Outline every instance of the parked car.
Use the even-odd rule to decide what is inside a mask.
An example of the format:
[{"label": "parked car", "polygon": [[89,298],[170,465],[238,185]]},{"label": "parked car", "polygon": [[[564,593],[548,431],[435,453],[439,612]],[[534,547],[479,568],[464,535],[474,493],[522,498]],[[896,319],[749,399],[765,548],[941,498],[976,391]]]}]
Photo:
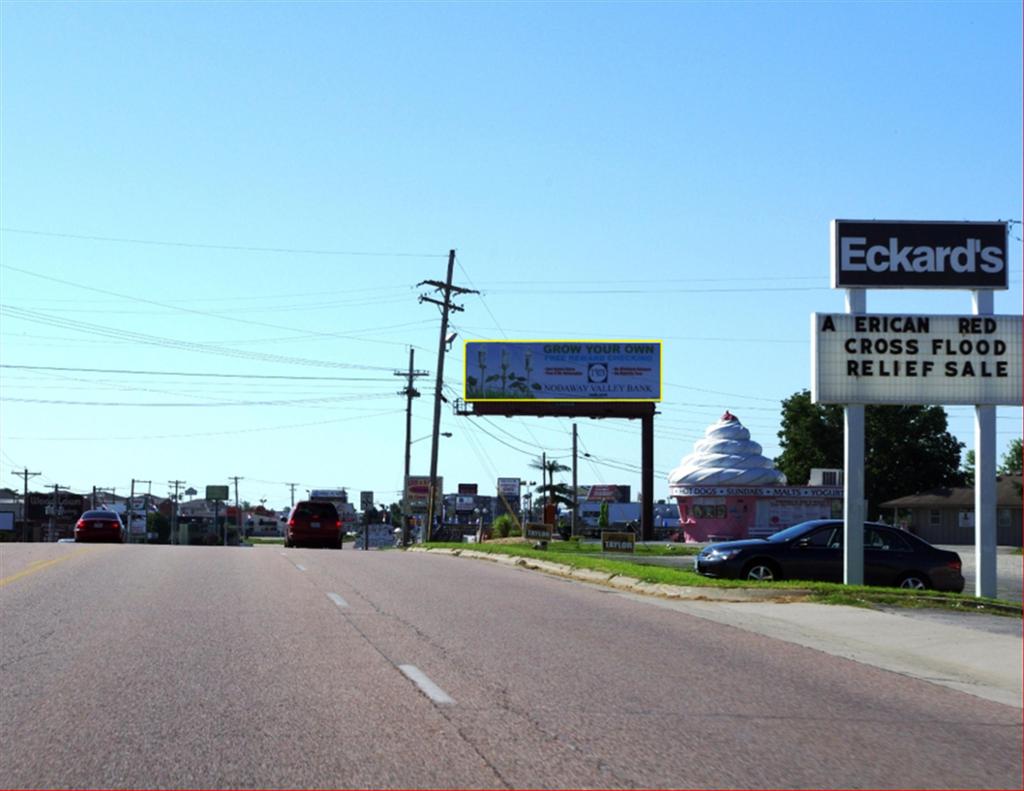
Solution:
[{"label": "parked car", "polygon": [[289,515],[285,533],[285,547],[306,546],[320,546],[341,549],[343,537],[342,522],[333,503],[322,501],[301,501],[294,506]]},{"label": "parked car", "polygon": [[[843,548],[844,524],[842,520],[811,520],[793,526],[765,538],[722,542],[708,545],[695,557],[695,569],[702,574],[715,577],[766,581],[792,579],[843,582]],[[965,583],[961,570],[961,558],[957,553],[940,549],[910,533],[877,523],[864,523],[864,582],[869,585],[961,592]]]},{"label": "parked car", "polygon": [[125,528],[118,514],[108,510],[97,509],[85,511],[77,521],[74,527],[74,542],[83,542],[104,541],[120,543],[125,542]]}]

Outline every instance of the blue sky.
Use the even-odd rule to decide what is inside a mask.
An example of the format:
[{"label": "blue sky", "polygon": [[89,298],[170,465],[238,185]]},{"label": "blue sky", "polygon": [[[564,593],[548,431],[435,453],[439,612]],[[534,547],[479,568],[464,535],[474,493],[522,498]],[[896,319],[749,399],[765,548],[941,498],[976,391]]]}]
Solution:
[{"label": "blue sky", "polygon": [[[131,478],[152,480],[155,494],[176,478],[200,488],[241,475],[241,497],[286,506],[290,481],[307,488],[345,485],[391,502],[401,486],[405,421],[400,377],[414,346],[417,368],[435,371],[439,315],[416,284],[443,278],[448,249],[457,249],[456,283],[482,292],[462,299],[452,322],[461,339],[628,338],[664,339],[665,398],[656,421],[656,498],[667,496],[666,476],[726,408],[738,415],[770,457],[778,454],[780,401],[810,384],[809,314],[844,310],[843,293],[829,288],[828,222],[834,218],[1021,220],[1021,7],[1019,3],[6,3],[0,4],[0,287],[2,364],[162,374],[4,368],[0,420],[3,467],[44,472],[32,483],[128,488]],[[459,418],[445,408],[439,470],[448,488],[470,481],[492,494],[496,476],[537,479],[528,462],[543,452],[569,463],[570,421]],[[639,425],[581,420],[581,482],[639,484]],[[969,313],[968,292],[869,292],[872,312]],[[1021,242],[1010,245],[1010,290],[996,294],[996,313],[1021,312]],[[414,408],[414,440],[429,435],[434,380],[427,378]],[[1021,432],[1021,408],[998,409],[999,452]],[[972,448],[973,408],[949,407],[950,429]],[[462,393],[459,341],[445,361],[448,395]],[[429,441],[413,444],[413,473],[429,471]]]}]

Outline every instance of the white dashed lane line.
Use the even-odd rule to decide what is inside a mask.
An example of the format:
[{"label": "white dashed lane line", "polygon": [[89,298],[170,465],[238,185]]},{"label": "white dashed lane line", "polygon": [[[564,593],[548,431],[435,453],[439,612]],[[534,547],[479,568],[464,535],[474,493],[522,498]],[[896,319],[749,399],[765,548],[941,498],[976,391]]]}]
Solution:
[{"label": "white dashed lane line", "polygon": [[438,704],[449,705],[456,702],[432,681],[420,670],[416,667],[411,665],[399,665],[399,670],[408,678],[416,684],[418,688],[434,702]]},{"label": "white dashed lane line", "polygon": [[349,606],[346,600],[342,597],[336,593],[328,593],[326,594],[339,608],[344,608]]}]

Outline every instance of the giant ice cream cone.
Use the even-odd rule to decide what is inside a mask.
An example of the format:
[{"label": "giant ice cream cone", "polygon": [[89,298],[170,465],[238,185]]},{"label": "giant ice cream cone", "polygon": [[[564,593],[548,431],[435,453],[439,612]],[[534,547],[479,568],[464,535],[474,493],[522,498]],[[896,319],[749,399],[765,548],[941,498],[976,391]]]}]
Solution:
[{"label": "giant ice cream cone", "polygon": [[705,431],[705,438],[695,443],[693,452],[682,459],[679,466],[669,474],[669,484],[720,486],[751,486],[786,485],[786,476],[775,468],[771,460],[762,455],[762,446],[750,439],[750,432],[741,423],[737,417],[726,411],[720,420]]}]

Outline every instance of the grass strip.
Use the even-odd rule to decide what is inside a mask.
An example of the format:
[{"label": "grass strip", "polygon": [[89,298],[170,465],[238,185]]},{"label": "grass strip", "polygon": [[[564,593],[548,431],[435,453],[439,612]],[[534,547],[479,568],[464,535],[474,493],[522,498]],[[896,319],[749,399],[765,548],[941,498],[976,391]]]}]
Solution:
[{"label": "grass strip", "polygon": [[588,569],[631,578],[650,583],[687,587],[740,588],[767,590],[804,590],[810,592],[810,600],[819,603],[867,607],[878,606],[893,606],[913,608],[934,608],[987,613],[1022,618],[1022,605],[1002,600],[955,593],[909,590],[871,586],[854,586],[837,583],[796,580],[772,582],[758,582],[709,578],[689,569],[647,565],[623,560],[597,556],[591,552],[573,552],[561,547],[555,551],[553,542],[547,550],[535,549],[525,544],[470,544],[450,542],[434,542],[424,545],[428,549],[436,548],[461,551],[465,550],[542,560],[563,564],[572,568]]}]

